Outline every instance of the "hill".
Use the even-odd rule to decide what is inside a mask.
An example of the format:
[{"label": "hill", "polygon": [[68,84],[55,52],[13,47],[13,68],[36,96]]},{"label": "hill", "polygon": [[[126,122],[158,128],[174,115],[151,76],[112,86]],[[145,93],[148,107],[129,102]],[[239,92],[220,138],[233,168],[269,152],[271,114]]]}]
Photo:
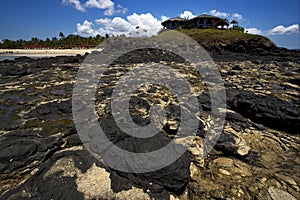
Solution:
[{"label": "hill", "polygon": [[205,46],[210,45],[227,44],[243,40],[246,41],[254,39],[259,40],[257,39],[262,40],[264,41],[266,45],[275,46],[275,44],[267,38],[263,36],[245,33],[239,30],[232,30],[212,29],[180,29],[179,31],[185,34],[186,34],[199,42]]},{"label": "hill", "polygon": [[222,47],[226,49],[226,47],[236,47],[230,50],[241,52],[245,52],[253,49],[260,48],[268,50],[276,48],[276,45],[269,39],[263,36],[245,33],[239,30],[231,30],[211,29],[181,29],[179,31],[189,36],[200,43],[203,46],[207,48],[216,47]]},{"label": "hill", "polygon": [[289,62],[287,61],[299,62],[300,54],[300,50],[290,50],[281,47],[277,47],[269,38],[259,35],[248,34],[238,30],[231,30],[209,29],[179,29],[178,31],[185,34],[189,36],[195,40],[207,50],[215,61],[240,61],[251,60],[253,61],[259,59],[260,60],[264,60],[268,62],[272,60],[275,61],[280,61]]}]

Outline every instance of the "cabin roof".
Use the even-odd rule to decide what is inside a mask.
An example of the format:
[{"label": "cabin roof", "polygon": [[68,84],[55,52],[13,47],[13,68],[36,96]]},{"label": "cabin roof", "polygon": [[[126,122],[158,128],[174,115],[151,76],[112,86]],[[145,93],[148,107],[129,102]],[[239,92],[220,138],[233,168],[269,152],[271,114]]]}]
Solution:
[{"label": "cabin roof", "polygon": [[179,17],[175,17],[173,18],[168,19],[160,24],[164,25],[163,26],[168,22],[178,21],[182,22],[187,20],[186,19]]},{"label": "cabin roof", "polygon": [[206,18],[217,19],[221,19],[218,17],[206,14],[201,14],[203,15],[200,15],[192,19],[199,18]]},{"label": "cabin roof", "polygon": [[186,21],[186,19],[179,17],[173,17],[175,18],[171,18],[165,21],[165,22],[168,21]]}]

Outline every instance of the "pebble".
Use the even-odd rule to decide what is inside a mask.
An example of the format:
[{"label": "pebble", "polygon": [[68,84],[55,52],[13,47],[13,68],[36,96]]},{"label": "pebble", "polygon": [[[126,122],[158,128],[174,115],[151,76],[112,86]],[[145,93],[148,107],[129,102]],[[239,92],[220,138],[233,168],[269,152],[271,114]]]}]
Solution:
[{"label": "pebble", "polygon": [[228,176],[232,174],[231,173],[223,169],[219,169],[219,172],[223,174]]}]

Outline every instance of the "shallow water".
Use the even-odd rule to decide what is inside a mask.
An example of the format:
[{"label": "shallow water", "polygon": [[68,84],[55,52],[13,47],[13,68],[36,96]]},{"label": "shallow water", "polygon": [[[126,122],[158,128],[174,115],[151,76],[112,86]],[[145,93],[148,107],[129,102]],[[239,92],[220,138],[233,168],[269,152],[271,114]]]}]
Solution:
[{"label": "shallow water", "polygon": [[9,60],[14,60],[15,58],[27,56],[25,57],[35,58],[33,59],[38,58],[52,57],[61,56],[74,56],[76,55],[64,54],[23,54],[15,55],[7,54],[3,54],[1,55],[0,53],[0,61]]},{"label": "shallow water", "polygon": [[39,58],[50,57],[54,57],[59,55],[12,55],[14,56],[10,55],[0,55],[0,61],[9,60],[14,60],[15,58],[24,57],[24,56],[32,58]]},{"label": "shallow water", "polygon": [[8,56],[0,55],[0,61],[7,60],[13,60],[18,57],[21,57],[19,56]]}]

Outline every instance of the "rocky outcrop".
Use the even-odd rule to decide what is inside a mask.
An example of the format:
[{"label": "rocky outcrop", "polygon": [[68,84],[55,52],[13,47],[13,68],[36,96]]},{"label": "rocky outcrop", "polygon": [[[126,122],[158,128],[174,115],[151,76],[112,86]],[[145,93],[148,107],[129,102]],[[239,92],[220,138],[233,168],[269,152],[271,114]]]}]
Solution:
[{"label": "rocky outcrop", "polygon": [[[267,63],[272,60],[274,61],[287,62],[291,61],[296,62],[300,61],[300,50],[289,50],[285,48],[278,47],[272,42],[267,38],[259,36],[253,36],[252,38],[234,41],[227,44],[222,42],[210,45],[203,44],[203,48],[207,49],[215,61],[238,61],[236,60],[245,61],[252,61],[258,60],[259,62],[263,62]],[[198,42],[201,44],[201,41]]]},{"label": "rocky outcrop", "polygon": [[[188,143],[187,151],[174,163],[162,169],[146,173],[125,173],[106,166],[91,155],[82,144],[73,121],[71,97],[77,71],[85,57],[63,57],[38,59],[22,58],[13,61],[0,62],[0,176],[0,199],[152,199],[244,199],[300,199],[299,158],[299,111],[300,107],[299,96],[299,58],[295,52],[285,52],[291,59],[287,61],[282,58],[274,59],[275,54],[271,53],[261,58],[251,54],[246,62],[233,54],[222,54],[217,60],[216,65],[219,69],[226,88],[227,98],[226,118],[223,130],[216,145],[205,159],[201,157],[203,142],[211,123],[210,117],[211,107],[210,99],[205,86],[193,67],[170,54],[160,61],[161,52],[157,51],[153,55],[157,61],[168,63],[190,81],[200,105],[198,114],[199,126],[195,138],[185,137],[179,139],[176,144],[181,147]],[[143,127],[150,123],[150,106],[157,104],[165,108],[167,118],[158,135],[149,140],[138,140],[123,133],[116,125],[111,115],[111,94],[117,80],[126,72],[140,65],[137,56],[151,50],[143,50],[124,57],[107,69],[97,90],[96,101],[98,120],[105,133],[116,145],[133,152],[150,151],[159,148],[172,140],[176,134],[180,123],[181,109],[177,97],[166,88],[159,85],[146,85],[136,90],[130,101],[130,113],[134,122]],[[221,60],[227,56],[231,58]]]},{"label": "rocky outcrop", "polygon": [[291,103],[277,98],[273,96],[260,96],[248,91],[236,90],[227,90],[228,106],[233,110],[239,113],[255,122],[262,124],[271,128],[284,131],[290,133],[295,134],[299,134],[300,120],[300,110],[296,106]]}]

